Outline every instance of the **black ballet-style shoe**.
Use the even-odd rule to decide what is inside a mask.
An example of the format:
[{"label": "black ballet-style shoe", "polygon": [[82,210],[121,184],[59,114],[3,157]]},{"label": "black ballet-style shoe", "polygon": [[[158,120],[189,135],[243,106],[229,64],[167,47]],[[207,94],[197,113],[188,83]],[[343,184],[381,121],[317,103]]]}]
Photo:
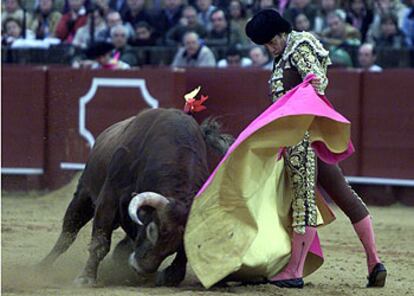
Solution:
[{"label": "black ballet-style shoe", "polygon": [[384,287],[385,285],[386,280],[387,272],[384,265],[381,263],[377,263],[372,271],[367,278],[368,279],[367,288],[374,287]]},{"label": "black ballet-style shoe", "polygon": [[273,281],[269,281],[269,283],[278,287],[283,288],[291,288],[302,289],[304,286],[304,282],[302,278],[298,278],[294,279],[283,280]]}]

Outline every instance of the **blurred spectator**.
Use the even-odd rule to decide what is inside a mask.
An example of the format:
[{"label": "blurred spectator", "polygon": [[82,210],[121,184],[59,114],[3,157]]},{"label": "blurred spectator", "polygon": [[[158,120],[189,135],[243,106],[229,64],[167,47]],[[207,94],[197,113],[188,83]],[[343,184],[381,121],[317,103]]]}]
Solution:
[{"label": "blurred spectator", "polygon": [[129,44],[133,46],[152,46],[157,45],[160,43],[156,33],[155,34],[154,28],[149,25],[148,23],[144,22],[140,22],[136,25],[135,30],[135,37],[130,40]]},{"label": "blurred spectator", "polygon": [[207,32],[203,25],[200,24],[197,17],[197,13],[196,9],[192,6],[186,6],[182,12],[182,17],[179,24],[170,29],[167,33],[166,38],[166,45],[176,45],[181,43],[183,39],[184,34],[189,31],[193,31],[197,33],[201,37],[199,38],[204,38],[207,34]]},{"label": "blurred spectator", "polygon": [[329,50],[329,55],[332,63],[332,67],[341,68],[352,68],[353,66],[353,62],[351,57],[349,53],[344,49],[340,47],[332,46]]},{"label": "blurred spectator", "polygon": [[88,8],[92,8],[94,7],[103,11],[103,15],[104,17],[108,14],[111,9],[109,6],[108,0],[94,0],[95,5],[88,6],[90,7]]},{"label": "blurred spectator", "polygon": [[108,6],[112,11],[116,11],[120,13],[120,15],[125,15],[128,9],[127,0],[109,0]]},{"label": "blurred spectator", "polygon": [[414,48],[414,0],[410,0],[409,3],[410,7],[405,16],[403,20],[402,31],[404,32],[406,39],[406,43],[410,48]]},{"label": "blurred spectator", "polygon": [[290,0],[279,0],[278,3],[278,7],[277,9],[282,16],[289,5],[290,4]]},{"label": "blurred spectator", "polygon": [[220,9],[216,9],[210,16],[212,24],[212,28],[210,32],[208,32],[206,39],[206,43],[210,46],[212,45],[217,46],[233,44],[242,44],[242,40],[241,33],[237,27],[230,27],[224,11],[224,10]]},{"label": "blurred spectator", "polygon": [[[58,4],[63,2],[63,8],[60,10],[59,11],[63,14],[65,14],[70,11],[70,7],[69,0],[56,0],[57,7],[62,6],[62,4],[58,5]],[[83,4],[83,5],[87,11],[88,10],[94,4],[91,2],[95,0],[85,0]]]},{"label": "blurred spectator", "polygon": [[359,66],[363,69],[367,71],[374,72],[378,72],[382,71],[382,69],[379,65],[375,64],[376,60],[376,52],[375,48],[372,44],[366,43],[359,47],[358,54],[358,58]]},{"label": "blurred spectator", "polygon": [[361,32],[361,42],[365,42],[368,31],[372,23],[374,18],[374,14],[372,10],[368,6],[366,0],[349,0],[349,6],[347,12],[346,21]]},{"label": "blurred spectator", "polygon": [[252,65],[252,61],[248,58],[244,57],[242,57],[240,50],[238,50],[236,46],[232,46],[227,49],[225,56],[225,59],[218,61],[217,66],[218,68],[237,67],[247,67]]},{"label": "blurred spectator", "polygon": [[[91,18],[92,17],[88,16],[88,20],[86,25],[78,29],[73,40],[72,44],[77,47],[82,48],[87,48],[91,41],[92,29],[91,22]],[[104,20],[104,11],[99,8],[90,13],[93,15],[94,25],[93,32],[94,30],[94,41],[99,39],[100,34],[102,34],[107,28],[106,24]]]},{"label": "blurred spectator", "polygon": [[144,21],[152,25],[152,20],[148,12],[146,11],[145,6],[145,0],[127,0],[127,4],[128,8],[123,16],[122,14],[121,16],[124,23],[129,23],[132,28],[136,26],[136,24],[142,21]]},{"label": "blurred spectator", "polygon": [[352,67],[353,63],[351,58],[349,52],[361,44],[360,39],[360,32],[355,28],[346,22],[342,14],[336,12],[332,12],[327,15],[328,28],[322,33],[321,40],[328,49],[330,53],[330,56],[333,66],[340,67]]},{"label": "blurred spectator", "polygon": [[68,43],[72,43],[74,37],[78,29],[83,26],[87,23],[87,17],[86,10],[84,6],[85,0],[69,0],[69,5],[70,11],[64,14],[61,18],[56,28],[55,35],[58,38],[63,42]]},{"label": "blurred spectator", "polygon": [[[2,1],[2,12],[1,16],[2,22],[2,26],[7,18],[12,18],[16,20],[22,25],[23,25],[23,17],[24,13],[19,0],[4,0],[6,1]],[[30,13],[26,11],[26,24],[30,24],[32,17]]]},{"label": "blurred spectator", "polygon": [[229,12],[230,26],[236,28],[241,32],[242,44],[248,44],[249,40],[246,34],[245,33],[245,26],[247,22],[247,12],[245,7],[241,0],[233,0],[229,2],[228,10]]},{"label": "blurred spectator", "polygon": [[374,0],[375,5],[374,18],[373,22],[370,27],[367,39],[372,40],[379,37],[381,29],[381,19],[383,15],[392,14],[396,16],[398,21],[398,27],[402,29],[404,17],[408,11],[408,8],[403,4],[402,4],[400,0]]},{"label": "blurred spectator", "polygon": [[314,24],[313,31],[318,34],[320,34],[329,27],[327,23],[326,18],[328,14],[336,11],[337,13],[341,14],[342,18],[345,18],[346,14],[342,9],[339,9],[338,0],[321,0],[320,8],[318,9]]},{"label": "blurred spectator", "polygon": [[228,8],[230,0],[214,0],[213,2],[216,7],[221,9],[226,10]]},{"label": "blurred spectator", "polygon": [[341,14],[335,11],[327,15],[327,21],[328,27],[322,34],[321,41],[329,47],[334,46],[336,47],[343,46],[341,47],[359,46],[361,36],[359,31],[351,25],[346,23],[345,20]]},{"label": "blurred spectator", "polygon": [[[258,0],[260,1],[256,1],[253,13],[256,13],[264,9],[274,9],[278,10],[277,0]],[[286,5],[286,9],[287,7],[290,1],[287,1]]]},{"label": "blurred spectator", "polygon": [[299,13],[295,18],[294,20],[293,27],[294,30],[297,31],[302,32],[300,31],[310,32],[311,30],[311,26],[310,22],[308,18],[305,14],[301,13]]},{"label": "blurred spectator", "polygon": [[114,47],[111,43],[105,42],[95,42],[88,47],[85,52],[87,60],[78,61],[74,61],[73,67],[78,68],[105,69],[115,70],[118,69],[129,69],[130,67],[129,65],[119,59],[119,55],[113,56]]},{"label": "blurred spectator", "polygon": [[215,57],[212,51],[206,46],[202,44],[200,39],[197,33],[193,32],[187,32],[183,37],[183,41],[184,47],[179,49],[174,58],[173,62],[171,66],[174,67],[215,67],[216,63]]},{"label": "blurred spectator", "polygon": [[117,25],[111,28],[111,33],[112,43],[115,48],[115,55],[119,55],[119,59],[124,62],[131,66],[131,67],[138,66],[138,59],[136,51],[132,47],[127,44],[128,36],[128,30],[125,26],[121,25]]},{"label": "blurred spectator", "polygon": [[[115,26],[118,25],[122,25],[123,23],[120,13],[116,11],[110,11],[106,16],[106,29],[98,33],[97,37],[97,41],[104,41],[111,42],[110,30]],[[134,34],[133,29],[129,24],[125,24],[125,26],[128,30],[128,36],[129,38],[133,38]]]},{"label": "blurred spectator", "polygon": [[218,8],[213,5],[212,4],[212,0],[197,0],[197,7],[199,12],[198,15],[198,19],[201,24],[209,31],[210,30],[212,26],[211,19],[210,17],[212,12]]},{"label": "blurred spectator", "polygon": [[268,54],[265,48],[261,46],[253,46],[249,51],[249,56],[252,62],[251,66],[253,67],[257,67],[268,70],[272,70],[273,68],[273,63],[272,59],[270,59]]},{"label": "blurred spectator", "polygon": [[381,16],[381,21],[380,34],[378,38],[374,38],[376,49],[401,49],[406,47],[405,38],[404,34],[402,32],[398,27],[398,22],[396,16],[390,14]]},{"label": "blurred spectator", "polygon": [[316,15],[317,15],[317,11],[316,7],[312,4],[310,0],[291,0],[289,8],[286,9],[283,15],[290,23],[293,23],[295,16],[299,14],[300,13],[304,13],[308,18],[310,20],[312,29],[314,28],[314,24]]},{"label": "blurred spectator", "polygon": [[58,23],[62,15],[53,8],[54,0],[39,0],[38,6],[35,11],[31,24],[30,23],[29,28],[35,33],[36,39],[43,39],[49,37],[54,37],[55,31]]},{"label": "blurred spectator", "polygon": [[[5,46],[12,46],[15,41],[20,40],[23,38],[22,30],[22,26],[20,21],[16,19],[10,17],[5,20],[4,19],[3,28],[2,45]],[[26,33],[26,38],[29,39],[34,39],[34,35],[31,31],[27,30]]]},{"label": "blurred spectator", "polygon": [[164,39],[167,31],[179,24],[184,6],[182,0],[164,0],[164,6],[155,17],[156,22],[154,22],[155,28]]}]

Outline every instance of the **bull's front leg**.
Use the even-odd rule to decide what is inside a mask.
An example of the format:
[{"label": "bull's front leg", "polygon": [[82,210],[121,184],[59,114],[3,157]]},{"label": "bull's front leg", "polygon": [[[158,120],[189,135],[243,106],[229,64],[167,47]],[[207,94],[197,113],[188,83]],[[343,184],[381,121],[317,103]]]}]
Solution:
[{"label": "bull's front leg", "polygon": [[92,236],[89,248],[89,257],[85,266],[82,272],[75,280],[75,284],[81,286],[94,286],[96,283],[98,268],[100,263],[108,253],[110,249],[111,238],[114,227],[116,224],[116,218],[118,209],[118,205],[114,192],[104,185],[102,190],[98,199],[99,202],[96,208],[93,224]]},{"label": "bull's front leg", "polygon": [[162,271],[157,274],[156,283],[157,286],[177,286],[184,280],[186,272],[187,259],[183,245],[177,252],[176,256],[171,265]]}]

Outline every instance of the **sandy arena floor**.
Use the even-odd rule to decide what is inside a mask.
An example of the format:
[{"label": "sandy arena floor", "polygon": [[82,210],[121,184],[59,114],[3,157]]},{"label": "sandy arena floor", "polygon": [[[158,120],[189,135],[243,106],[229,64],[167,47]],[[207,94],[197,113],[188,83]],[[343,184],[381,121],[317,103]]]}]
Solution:
[{"label": "sandy arena floor", "polygon": [[[412,281],[414,277],[414,208],[395,206],[384,208],[371,208],[380,256],[386,264],[389,274],[385,289],[364,289],[366,273],[365,258],[359,241],[345,217],[336,209],[337,221],[321,230],[320,234],[326,260],[322,268],[305,280],[307,286],[302,290],[283,290],[270,285],[243,287],[217,288],[206,290],[201,286],[190,268],[185,280],[179,288],[156,288],[150,276],[146,279],[139,279],[125,267],[125,271],[115,270],[108,255],[100,269],[98,287],[86,289],[76,287],[71,283],[83,267],[87,257],[87,247],[90,237],[90,223],[82,230],[73,246],[55,264],[52,270],[45,272],[35,271],[33,265],[41,260],[51,248],[58,236],[64,212],[75,188],[74,182],[58,191],[44,196],[33,194],[21,196],[4,193],[2,197],[2,291],[2,295],[99,295],[106,296],[123,295],[276,295],[332,295],[336,296],[349,295],[374,296],[385,295],[414,295],[414,286]],[[123,235],[122,230],[118,230],[114,233],[112,247]]]}]

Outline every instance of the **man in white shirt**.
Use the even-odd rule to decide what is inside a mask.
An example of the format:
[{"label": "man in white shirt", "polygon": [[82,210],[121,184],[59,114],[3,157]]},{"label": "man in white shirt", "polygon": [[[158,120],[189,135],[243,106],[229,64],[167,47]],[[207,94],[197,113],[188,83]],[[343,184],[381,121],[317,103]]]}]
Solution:
[{"label": "man in white shirt", "polygon": [[173,59],[172,67],[216,67],[216,60],[214,55],[212,51],[206,46],[202,44],[200,39],[197,33],[193,32],[187,32],[183,37],[183,41],[184,47],[179,49],[175,56],[174,61]]},{"label": "man in white shirt", "polygon": [[272,59],[270,59],[268,54],[266,50],[263,46],[253,46],[249,51],[249,56],[252,62],[251,66],[260,68],[268,70],[272,70],[273,66],[273,62]]},{"label": "man in white shirt", "polygon": [[358,59],[360,67],[361,68],[367,71],[374,72],[381,72],[383,69],[379,65],[375,64],[376,58],[376,53],[375,48],[373,44],[365,43],[359,47],[358,54]]},{"label": "man in white shirt", "polygon": [[248,58],[244,57],[242,57],[240,50],[238,50],[236,46],[231,46],[226,52],[225,58],[218,61],[217,66],[218,68],[237,67],[243,67],[241,68],[247,67],[252,65],[252,61]]}]

